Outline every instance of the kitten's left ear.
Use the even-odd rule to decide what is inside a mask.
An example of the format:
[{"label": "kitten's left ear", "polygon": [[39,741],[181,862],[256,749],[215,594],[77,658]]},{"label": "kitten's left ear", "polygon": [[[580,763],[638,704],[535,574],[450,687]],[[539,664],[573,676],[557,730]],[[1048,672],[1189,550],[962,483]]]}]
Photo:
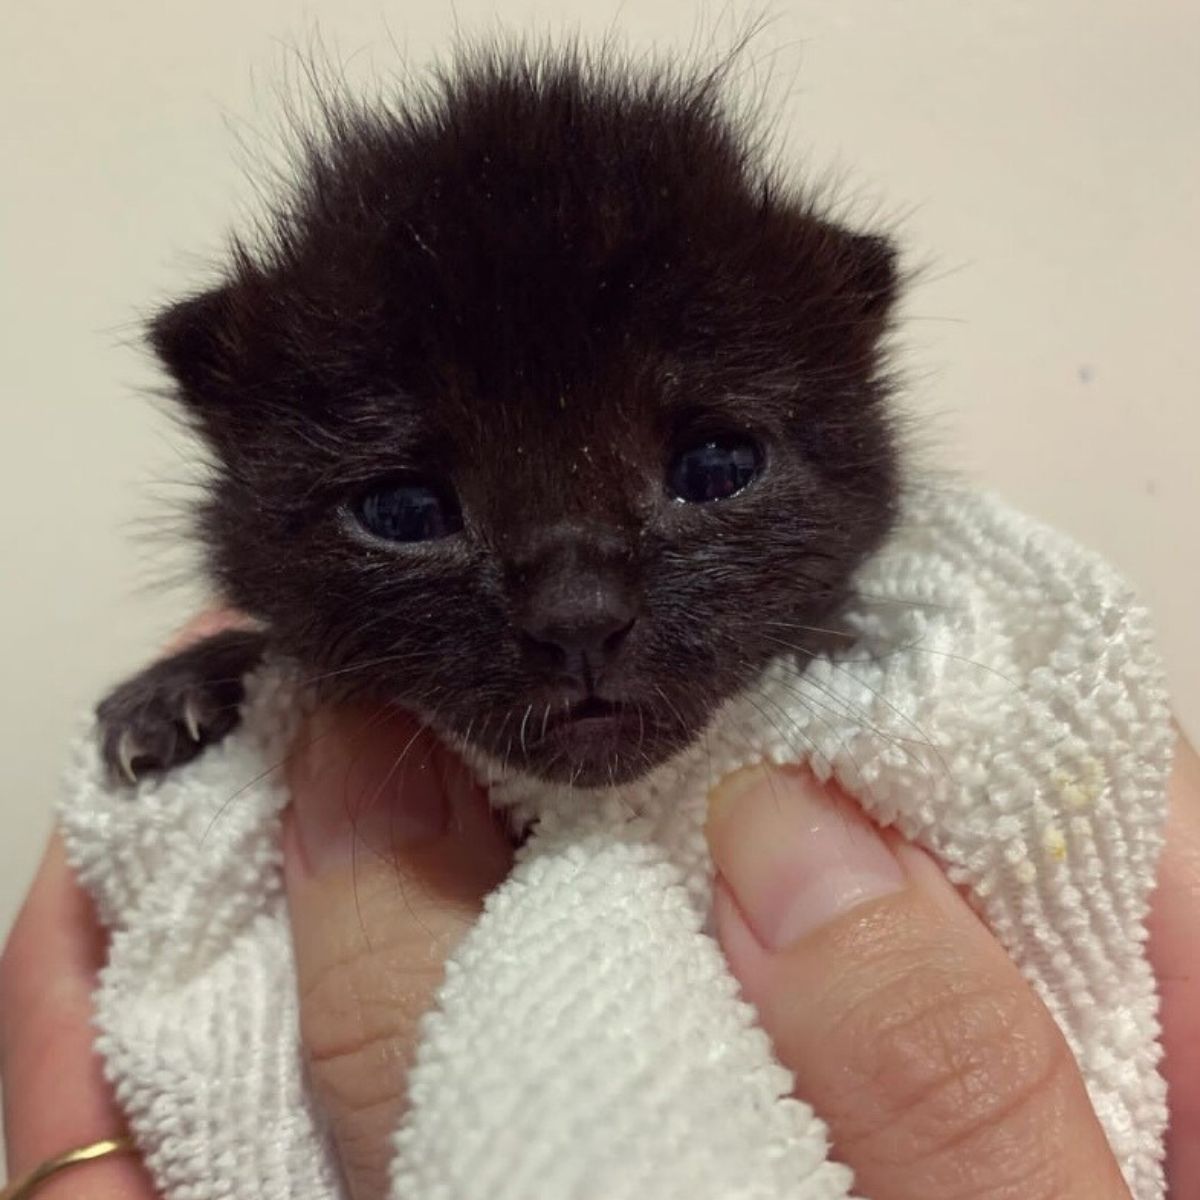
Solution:
[{"label": "kitten's left ear", "polygon": [[237,389],[243,352],[243,335],[239,328],[233,285],[227,285],[193,295],[164,309],[151,320],[148,331],[148,340],[156,355],[179,386],[181,401],[202,416],[230,402]]}]

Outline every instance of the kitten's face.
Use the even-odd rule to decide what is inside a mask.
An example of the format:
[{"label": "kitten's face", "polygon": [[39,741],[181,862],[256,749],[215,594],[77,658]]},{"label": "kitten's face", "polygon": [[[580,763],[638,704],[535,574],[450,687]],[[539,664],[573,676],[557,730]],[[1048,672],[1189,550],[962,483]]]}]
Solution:
[{"label": "kitten's face", "polygon": [[667,105],[638,110],[562,77],[573,104],[519,86],[494,79],[473,101],[460,83],[458,130],[377,127],[333,148],[268,265],[241,264],[228,286],[166,313],[154,337],[220,462],[203,523],[214,570],[230,599],[267,622],[279,644],[332,686],[403,705],[516,768],[585,786],[625,780],[658,763],[696,736],[717,706],[784,652],[804,649],[844,596],[848,576],[887,529],[893,501],[893,451],[875,380],[876,344],[891,292],[890,254],[877,239],[855,238],[758,192],[718,124]]}]

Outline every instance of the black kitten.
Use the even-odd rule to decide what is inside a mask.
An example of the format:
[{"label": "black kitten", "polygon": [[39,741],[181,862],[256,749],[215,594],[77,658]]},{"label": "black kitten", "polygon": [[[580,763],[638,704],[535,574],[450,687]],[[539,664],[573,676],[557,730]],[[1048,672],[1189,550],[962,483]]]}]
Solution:
[{"label": "black kitten", "polygon": [[167,309],[151,324],[150,339],[217,466],[199,518],[211,574],[228,602],[260,621],[262,634],[223,635],[156,666],[117,690],[99,708],[108,763],[131,778],[184,761],[231,728],[242,676],[269,647],[297,660],[334,693],[366,692],[539,776],[590,786],[630,779],[691,741],[719,704],[844,603],[850,574],[890,527],[897,472],[878,349],[896,289],[894,254],[885,239],[841,230],[771,175],[721,101],[719,78],[585,61],[573,53],[495,53],[471,56],[403,110],[334,108],[263,248],[236,245],[222,285]]}]

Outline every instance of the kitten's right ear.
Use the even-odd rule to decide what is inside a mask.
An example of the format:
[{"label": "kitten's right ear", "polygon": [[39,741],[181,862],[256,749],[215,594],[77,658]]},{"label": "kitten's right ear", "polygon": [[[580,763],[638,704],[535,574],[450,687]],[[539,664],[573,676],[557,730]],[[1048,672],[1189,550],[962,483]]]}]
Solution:
[{"label": "kitten's right ear", "polygon": [[234,384],[240,349],[232,286],[223,286],[187,298],[166,308],[151,320],[147,338],[156,355],[177,383],[184,403],[200,411],[228,397]]}]

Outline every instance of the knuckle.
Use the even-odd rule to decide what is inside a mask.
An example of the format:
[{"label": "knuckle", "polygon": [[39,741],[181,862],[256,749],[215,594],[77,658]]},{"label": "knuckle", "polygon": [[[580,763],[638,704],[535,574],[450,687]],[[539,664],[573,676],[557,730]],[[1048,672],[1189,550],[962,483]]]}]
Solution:
[{"label": "knuckle", "polygon": [[[33,952],[33,942],[23,913],[14,924],[0,954],[0,1078],[4,1075],[11,1064],[14,1050],[19,1046],[25,1053],[38,1048],[31,1046],[40,1028],[53,1027],[55,1019],[53,994],[44,995],[35,991],[28,977],[27,965]],[[31,1013],[36,1015],[35,1028],[29,1029]]]},{"label": "knuckle", "polygon": [[300,992],[300,1024],[306,1058],[327,1104],[341,1111],[369,1109],[396,1095],[415,1042],[417,1026],[429,1005],[443,973],[440,960],[433,962],[426,946],[424,956],[418,956],[403,937],[385,944],[369,946],[322,966],[302,986]]},{"label": "knuckle", "polygon": [[8,947],[6,944],[0,955],[0,1083],[2,1083],[10,1064],[10,1027],[12,1008],[11,962]]},{"label": "knuckle", "polygon": [[12,936],[11,933],[0,951],[0,1027],[3,1027],[4,1014],[9,1011],[11,1003],[12,981]]},{"label": "knuckle", "polygon": [[391,1138],[398,1124],[405,1099],[405,1075],[415,1045],[417,1028],[442,977],[441,960],[431,954],[427,940],[415,947],[415,938],[399,936],[383,944],[364,945],[312,972],[299,991],[301,1037],[310,1078],[321,1110],[329,1121],[339,1161],[356,1194],[384,1194],[391,1155]]},{"label": "knuckle", "polygon": [[[1055,1175],[1055,1130],[1071,1062],[1068,1049],[1051,1018],[1016,977],[969,978],[951,965],[931,972],[928,965],[897,973],[884,990],[848,1014],[839,1041],[848,1047],[854,1084],[836,1123],[843,1142],[881,1168],[919,1169],[929,1180],[928,1196],[1007,1195],[1006,1188],[1018,1188],[1022,1196],[1037,1197]],[[987,1189],[970,1186],[971,1179],[988,1181]]]},{"label": "knuckle", "polygon": [[9,930],[0,949],[0,1014],[6,1012],[17,991],[20,980],[20,961],[28,956],[28,947],[33,943],[28,926],[27,907],[23,906]]}]

